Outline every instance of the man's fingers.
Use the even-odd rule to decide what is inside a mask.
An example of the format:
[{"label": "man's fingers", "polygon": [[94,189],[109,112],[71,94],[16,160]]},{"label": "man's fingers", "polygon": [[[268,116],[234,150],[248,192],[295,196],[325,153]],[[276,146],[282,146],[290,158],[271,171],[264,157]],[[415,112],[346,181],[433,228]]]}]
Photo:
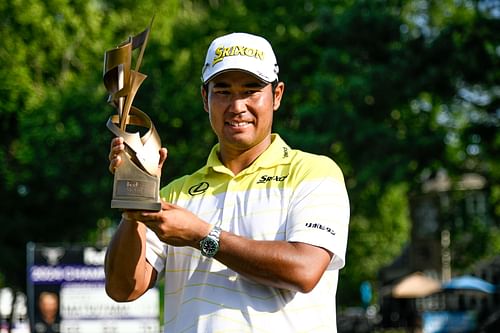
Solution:
[{"label": "man's fingers", "polygon": [[124,143],[124,139],[121,137],[116,137],[112,139],[110,145],[110,150],[114,150],[112,149],[116,146],[123,145]]},{"label": "man's fingers", "polygon": [[118,155],[111,159],[109,166],[109,171],[114,174],[114,171],[115,173],[117,167],[121,164],[121,157],[122,156]]},{"label": "man's fingers", "polygon": [[109,162],[110,160],[109,168],[110,173],[114,173],[116,169],[121,163],[121,158],[120,154],[124,151],[125,147],[123,138],[119,137],[115,138],[111,140],[110,152],[108,156]]},{"label": "man's fingers", "polygon": [[163,168],[162,167],[164,163],[167,158],[168,154],[168,152],[166,148],[161,148],[159,152],[160,156],[159,164],[159,168]]},{"label": "man's fingers", "polygon": [[114,138],[111,142],[111,144],[109,156],[109,160],[111,160],[122,151],[124,151],[125,147],[124,142],[122,138],[118,137],[119,138]]},{"label": "man's fingers", "polygon": [[[125,151],[125,146],[123,137],[114,137],[111,141],[110,151],[108,157],[110,162],[109,167],[109,172],[114,173],[116,169],[122,163],[121,153]],[[160,156],[159,163],[159,168],[161,169],[164,163],[167,158],[168,153],[167,149],[163,147],[159,152]]]}]

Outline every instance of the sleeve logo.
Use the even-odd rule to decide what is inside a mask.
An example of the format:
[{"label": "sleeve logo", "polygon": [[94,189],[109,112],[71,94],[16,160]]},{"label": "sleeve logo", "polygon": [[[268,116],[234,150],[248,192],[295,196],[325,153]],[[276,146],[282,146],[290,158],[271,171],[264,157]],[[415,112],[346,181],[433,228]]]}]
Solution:
[{"label": "sleeve logo", "polygon": [[318,223],[314,223],[308,222],[304,225],[308,228],[310,228],[322,230],[326,231],[333,235],[336,235],[335,231],[331,228]]}]

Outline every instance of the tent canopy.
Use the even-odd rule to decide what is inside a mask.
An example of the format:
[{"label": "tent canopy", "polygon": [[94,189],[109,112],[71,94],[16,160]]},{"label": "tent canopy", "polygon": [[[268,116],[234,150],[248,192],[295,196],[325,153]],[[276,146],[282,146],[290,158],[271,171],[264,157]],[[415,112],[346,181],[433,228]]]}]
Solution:
[{"label": "tent canopy", "polygon": [[420,272],[415,272],[405,277],[398,282],[394,287],[392,291],[392,296],[396,298],[419,298],[428,296],[441,290],[441,283],[437,280],[429,277]]},{"label": "tent canopy", "polygon": [[455,277],[443,285],[443,290],[463,290],[478,291],[490,294],[496,292],[496,286],[484,280],[474,276],[468,275],[463,276]]}]

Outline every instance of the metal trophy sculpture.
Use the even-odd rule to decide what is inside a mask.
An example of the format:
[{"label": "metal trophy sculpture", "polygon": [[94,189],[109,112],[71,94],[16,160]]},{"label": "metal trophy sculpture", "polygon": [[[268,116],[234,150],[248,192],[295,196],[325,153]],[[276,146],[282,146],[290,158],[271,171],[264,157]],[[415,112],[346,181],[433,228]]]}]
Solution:
[{"label": "metal trophy sculpture", "polygon": [[[126,152],[121,154],[122,164],[115,172],[111,208],[159,211],[161,207],[159,192],[160,182],[160,172],[158,165],[160,157],[159,152],[161,145],[160,138],[150,118],[143,112],[131,104],[140,86],[147,76],[139,72],[145,48],[148,40],[151,24],[147,29],[135,36],[131,36],[124,42],[115,48],[105,52],[103,82],[109,94],[108,102],[116,109],[118,114],[110,117],[107,122],[108,129],[116,135],[124,138]],[[137,48],[141,48],[133,71],[131,68],[133,51]],[[127,126],[139,128],[143,131],[127,132]]]}]

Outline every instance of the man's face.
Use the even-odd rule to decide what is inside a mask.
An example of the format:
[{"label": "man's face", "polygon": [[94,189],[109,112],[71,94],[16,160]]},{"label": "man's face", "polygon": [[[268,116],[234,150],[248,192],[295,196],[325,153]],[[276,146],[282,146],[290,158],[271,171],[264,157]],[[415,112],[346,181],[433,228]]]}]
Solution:
[{"label": "man's face", "polygon": [[273,94],[272,86],[245,72],[239,71],[228,71],[217,76],[209,82],[207,92],[203,91],[204,108],[209,114],[211,125],[219,140],[222,149],[228,149],[236,153],[246,151],[252,148],[261,146],[265,149],[270,142],[270,136],[272,128],[273,114],[279,107],[284,88],[283,83],[279,83]]},{"label": "man's face", "polygon": [[45,294],[40,297],[39,302],[39,306],[41,314],[44,319],[50,319],[54,318],[57,314],[58,308],[58,301],[57,296],[56,296],[52,294]]}]

